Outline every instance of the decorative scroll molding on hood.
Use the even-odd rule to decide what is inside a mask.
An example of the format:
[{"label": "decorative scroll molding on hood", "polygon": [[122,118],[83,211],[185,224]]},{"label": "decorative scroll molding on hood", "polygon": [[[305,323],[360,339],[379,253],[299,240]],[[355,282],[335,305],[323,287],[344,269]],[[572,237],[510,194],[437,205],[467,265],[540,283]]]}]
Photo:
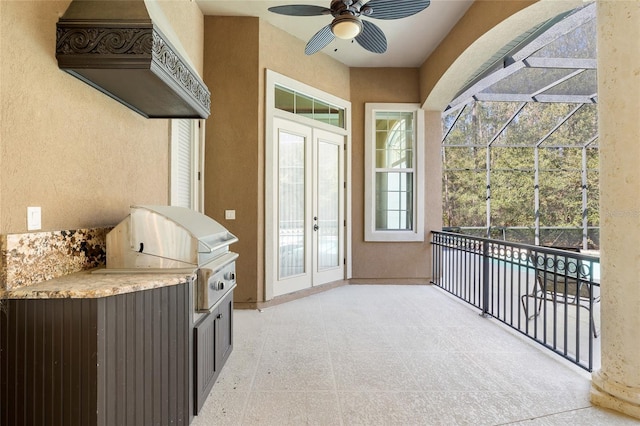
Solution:
[{"label": "decorative scroll molding on hood", "polygon": [[57,24],[56,52],[59,68],[71,74],[144,116],[148,118],[207,118],[210,113],[210,91],[190,65],[187,59],[183,58],[151,18],[143,1],[104,1],[74,0]]}]

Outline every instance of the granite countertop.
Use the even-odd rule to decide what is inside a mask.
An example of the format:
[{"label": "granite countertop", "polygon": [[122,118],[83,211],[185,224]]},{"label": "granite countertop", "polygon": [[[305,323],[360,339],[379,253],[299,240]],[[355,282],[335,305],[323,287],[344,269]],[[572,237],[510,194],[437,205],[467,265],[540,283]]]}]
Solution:
[{"label": "granite countertop", "polygon": [[104,269],[99,269],[79,272],[39,283],[9,290],[1,293],[0,297],[7,299],[42,299],[65,298],[99,298],[181,284],[186,283],[194,276],[195,270],[176,270],[159,272],[155,271],[144,273],[132,273],[128,271],[111,271],[107,273]]}]

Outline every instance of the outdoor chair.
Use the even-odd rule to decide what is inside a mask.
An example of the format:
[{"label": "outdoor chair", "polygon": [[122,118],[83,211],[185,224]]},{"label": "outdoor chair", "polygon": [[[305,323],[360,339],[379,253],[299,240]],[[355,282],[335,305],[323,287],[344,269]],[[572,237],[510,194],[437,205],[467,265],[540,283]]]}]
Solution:
[{"label": "outdoor chair", "polygon": [[[528,320],[536,318],[541,312],[543,302],[551,302],[560,306],[569,305],[585,309],[589,317],[592,327],[594,337],[598,338],[598,332],[596,328],[591,307],[600,301],[600,296],[593,294],[594,287],[584,273],[580,260],[560,257],[539,255],[529,252],[528,257],[531,264],[534,269],[536,278],[533,291],[520,297]],[[526,298],[533,298],[535,311],[531,316],[527,310],[532,307],[526,303]]]}]

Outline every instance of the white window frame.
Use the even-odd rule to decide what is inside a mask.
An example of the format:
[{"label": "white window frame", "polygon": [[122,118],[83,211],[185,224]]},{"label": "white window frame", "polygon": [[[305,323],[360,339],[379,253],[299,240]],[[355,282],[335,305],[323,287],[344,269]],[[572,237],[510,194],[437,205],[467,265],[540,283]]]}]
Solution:
[{"label": "white window frame", "polygon": [[[203,170],[204,150],[204,126],[202,120],[188,119],[173,119],[171,123],[170,172],[170,183],[169,204],[173,206],[179,205],[183,207],[187,207],[200,212],[204,212]],[[184,205],[180,200],[180,185],[183,174],[179,173],[180,168],[184,166],[178,161],[180,145],[185,143],[189,143],[191,156],[190,163],[190,176],[189,181],[191,195],[190,196],[189,206]],[[181,139],[179,129],[180,122],[188,122],[189,128],[189,141]]]},{"label": "white window frame", "polygon": [[[365,217],[365,241],[378,242],[421,242],[425,241],[424,230],[424,167],[425,161],[424,154],[425,134],[424,113],[419,104],[407,103],[366,103],[365,108],[365,207],[364,211]],[[414,129],[415,147],[413,155],[413,222],[411,230],[376,230],[376,145],[375,141],[376,135],[376,116],[377,112],[413,112],[415,123]]]}]

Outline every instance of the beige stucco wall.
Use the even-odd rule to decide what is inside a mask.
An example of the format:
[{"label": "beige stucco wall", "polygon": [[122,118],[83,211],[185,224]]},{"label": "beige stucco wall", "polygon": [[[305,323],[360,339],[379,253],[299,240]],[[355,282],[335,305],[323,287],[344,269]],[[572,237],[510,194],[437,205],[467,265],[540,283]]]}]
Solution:
[{"label": "beige stucco wall", "polygon": [[[259,141],[261,164],[264,165],[265,155],[264,151],[265,141],[264,123],[265,111],[265,90],[266,70],[268,69],[348,101],[350,100],[349,68],[324,54],[305,55],[304,50],[306,43],[271,25],[262,21],[260,25],[260,62],[259,66],[260,86],[259,92],[260,98],[260,126]],[[264,191],[261,191],[262,198],[260,204],[263,209],[261,213],[263,220],[260,224],[259,233],[261,237],[261,248],[264,247]],[[259,283],[258,292],[259,300],[264,300],[264,279]],[[264,250],[261,250],[259,269],[264,274]],[[261,187],[265,185],[263,180]]]},{"label": "beige stucco wall", "polygon": [[[240,239],[232,248],[240,254],[237,264],[238,286],[234,295],[237,303],[257,301],[257,284],[261,278],[258,268],[259,258],[258,224],[261,220],[259,213],[259,187],[262,181],[260,160],[258,154],[259,90],[258,61],[259,39],[258,18],[205,17],[204,58],[204,80],[212,92],[212,114],[206,124],[205,165],[204,183],[205,187],[205,213],[220,222]],[[236,211],[236,219],[232,221],[224,220],[224,213],[227,209]]]},{"label": "beige stucco wall", "polygon": [[[322,54],[308,57],[304,55],[304,43],[285,32],[255,18],[206,16],[205,21],[205,72],[204,79],[212,92],[212,117],[207,120],[205,166],[205,212],[229,228],[241,240],[232,248],[241,255],[237,262],[238,288],[234,294],[237,306],[248,306],[264,300],[264,100],[265,69],[270,69],[348,100],[349,92],[349,72],[347,67]],[[236,210],[236,220],[224,220],[224,210]]]},{"label": "beige stucco wall", "polygon": [[[306,43],[263,21],[260,25],[260,54],[261,82],[264,82],[264,70],[269,69],[346,100],[350,100],[350,72],[348,67],[336,61],[327,55],[321,53],[308,56],[303,53]],[[260,92],[264,95],[264,90]]]},{"label": "beige stucco wall", "polygon": [[[167,204],[169,175],[169,121],[146,119],[72,76],[58,69],[55,54],[56,22],[66,9],[70,1],[0,1],[0,121],[0,234],[26,232],[26,206],[42,206],[42,230],[59,230],[114,225],[124,218],[133,202]],[[181,0],[181,13],[172,13],[178,10],[178,4],[160,5],[173,12],[167,17],[175,32],[185,38],[180,40],[196,66],[202,67],[202,45],[198,46],[202,36],[203,16],[195,3]]]},{"label": "beige stucco wall", "polygon": [[[204,17],[202,12],[195,2],[191,0],[155,0],[162,11],[172,30],[173,34],[177,37],[181,47],[197,73],[202,77],[204,64],[203,46],[204,34]],[[145,0],[148,2],[153,0]]]},{"label": "beige stucco wall", "polygon": [[[364,145],[365,104],[374,102],[379,103],[419,103],[419,73],[417,68],[352,68],[351,73],[352,115],[353,126],[352,137],[352,189],[353,193],[352,206],[352,245],[353,279],[358,281],[368,279],[392,281],[388,279],[423,279],[427,277],[430,263],[426,262],[429,254],[428,233],[424,242],[404,243],[364,242],[364,196],[365,184],[364,161],[365,156]],[[431,171],[425,167],[425,182],[431,179]],[[427,197],[421,197],[424,209],[428,202],[426,198],[433,194],[427,193]],[[425,222],[434,220],[425,213]],[[432,229],[427,225],[426,230]],[[439,175],[436,179],[440,181]]]},{"label": "beige stucco wall", "polygon": [[[429,242],[407,244],[365,243],[363,235],[364,160],[364,103],[369,102],[419,102],[419,73],[417,69],[350,69],[325,55],[306,56],[303,52],[305,43],[266,23],[253,18],[205,17],[205,81],[213,92],[212,118],[208,120],[205,168],[205,211],[226,226],[241,239],[233,248],[241,254],[238,263],[239,286],[236,292],[237,304],[260,302],[264,300],[264,91],[265,68],[272,70],[352,102],[352,228],[352,252],[353,278],[358,279],[379,279],[404,278],[425,280],[429,275]],[[439,138],[436,143],[428,143],[427,156],[430,160],[426,168],[428,197],[440,198]],[[438,202],[425,198],[426,229],[440,228],[441,215]],[[427,118],[428,126],[436,127],[435,135],[440,133],[439,113]],[[224,220],[224,209],[236,209],[236,221]]]}]

